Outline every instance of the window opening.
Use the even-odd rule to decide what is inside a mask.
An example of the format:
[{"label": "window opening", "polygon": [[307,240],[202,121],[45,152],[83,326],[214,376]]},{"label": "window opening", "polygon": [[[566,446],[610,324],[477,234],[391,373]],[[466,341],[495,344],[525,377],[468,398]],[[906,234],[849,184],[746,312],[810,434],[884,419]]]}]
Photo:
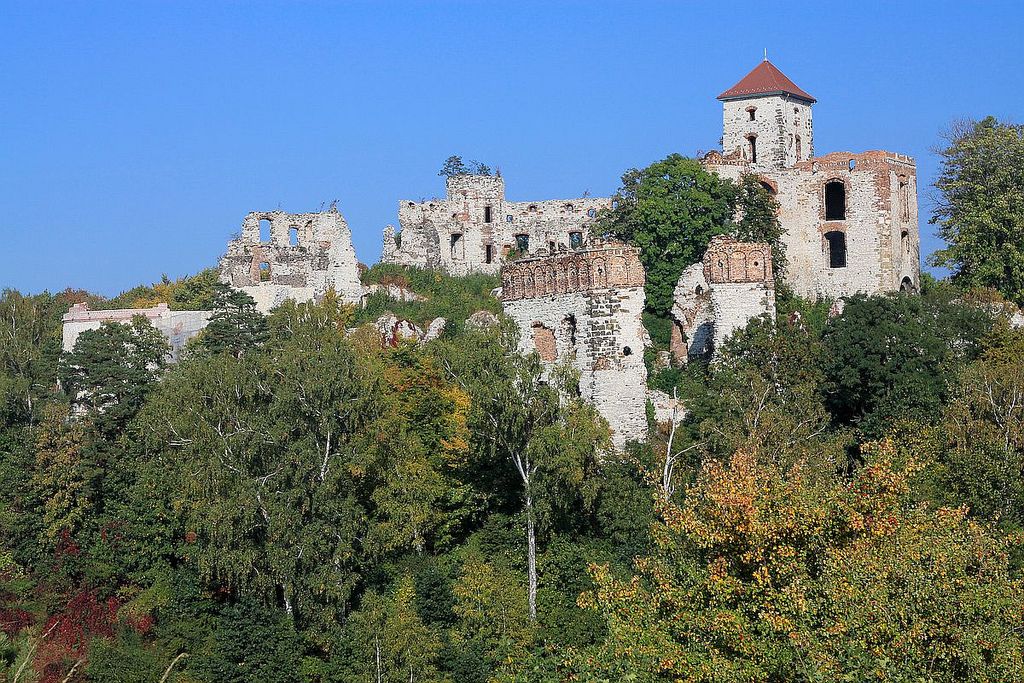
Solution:
[{"label": "window opening", "polygon": [[493,245],[487,244],[485,247],[485,263],[490,264],[493,262]]},{"label": "window opening", "polygon": [[583,239],[582,232],[575,231],[569,233],[569,245],[571,249],[579,249],[582,245]]},{"label": "window opening", "polygon": [[512,223],[514,218],[513,215],[510,214],[506,216],[506,222],[508,223]]},{"label": "window opening", "polygon": [[756,118],[756,107],[752,107],[747,109],[750,121],[754,121]]},{"label": "window opening", "polygon": [[757,157],[756,136],[752,135],[747,137],[748,143],[749,158],[752,163],[757,163]]},{"label": "window opening", "polygon": [[826,182],[824,190],[825,210],[825,221],[846,220],[846,194],[845,185],[842,181],[836,180]]},{"label": "window opening", "polygon": [[516,244],[516,249],[521,252],[526,253],[529,251],[529,236],[526,234],[519,234],[515,236]]},{"label": "window opening", "polygon": [[292,246],[298,246],[298,227],[292,225],[289,229],[289,244]]},{"label": "window opening", "polygon": [[271,224],[269,220],[265,219],[261,219],[259,222],[260,237],[259,238],[261,243],[267,243],[271,241]]},{"label": "window opening", "polygon": [[484,206],[484,223],[492,223],[492,206]]},{"label": "window opening", "polygon": [[596,217],[597,213],[597,210],[593,208],[590,208],[587,212],[588,217],[592,218]]},{"label": "window opening", "polygon": [[261,262],[259,265],[259,282],[265,282],[270,281],[272,276],[270,262]]},{"label": "window opening", "polygon": [[461,244],[462,234],[455,233],[450,235],[450,249],[451,257],[454,259],[460,258],[458,253],[461,248]]},{"label": "window opening", "polygon": [[553,241],[549,241],[548,244],[548,250],[550,254],[551,254],[555,253],[556,249],[556,243]]},{"label": "window opening", "polygon": [[828,248],[829,268],[844,268],[847,264],[847,257],[846,234],[840,231],[831,231],[824,235]]}]

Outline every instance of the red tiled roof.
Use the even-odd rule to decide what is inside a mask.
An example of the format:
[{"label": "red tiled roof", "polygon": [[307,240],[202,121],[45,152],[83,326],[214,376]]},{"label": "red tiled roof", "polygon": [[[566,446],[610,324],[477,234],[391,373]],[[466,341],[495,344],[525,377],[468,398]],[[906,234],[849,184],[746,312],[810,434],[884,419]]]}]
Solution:
[{"label": "red tiled roof", "polygon": [[720,100],[737,99],[751,96],[775,94],[787,94],[812,103],[816,102],[815,98],[798,87],[776,67],[766,59],[756,67],[735,85],[716,97]]}]

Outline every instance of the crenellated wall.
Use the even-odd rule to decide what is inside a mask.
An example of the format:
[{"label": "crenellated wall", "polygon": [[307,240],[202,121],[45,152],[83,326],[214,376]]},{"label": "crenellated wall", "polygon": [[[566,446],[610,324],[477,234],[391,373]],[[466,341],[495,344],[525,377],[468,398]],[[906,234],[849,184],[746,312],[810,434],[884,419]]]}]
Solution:
[{"label": "crenellated wall", "polygon": [[520,350],[525,353],[536,351],[546,364],[565,362],[573,364],[579,373],[582,396],[592,402],[612,428],[614,444],[621,448],[628,440],[643,440],[646,435],[646,370],[642,357],[648,340],[641,319],[644,306],[644,271],[635,248],[616,242],[595,241],[583,249],[523,259],[510,263],[503,268],[501,298],[505,312],[520,328]]}]

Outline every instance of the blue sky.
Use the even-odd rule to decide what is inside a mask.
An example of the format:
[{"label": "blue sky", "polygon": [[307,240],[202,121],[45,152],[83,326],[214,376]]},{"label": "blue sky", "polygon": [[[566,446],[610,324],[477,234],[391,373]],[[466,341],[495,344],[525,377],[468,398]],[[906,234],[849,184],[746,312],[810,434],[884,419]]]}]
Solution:
[{"label": "blue sky", "polygon": [[111,295],[136,284],[192,273],[214,264],[248,210],[312,211],[336,199],[351,228],[358,257],[367,264],[378,260],[382,227],[397,222],[397,201],[442,195],[444,182],[435,174],[446,157],[454,153],[500,167],[512,201],[612,194],[623,171],[677,152],[690,155],[716,147],[721,133],[721,107],[714,97],[756,65],[766,47],[773,63],[819,100],[814,112],[816,153],[889,148],[918,158],[923,251],[932,252],[929,191],[938,163],[931,151],[951,119],[989,115],[1020,122],[1024,103],[1024,2],[856,2],[852,3],[436,2],[10,2],[0,0],[0,285],[32,292],[73,286]]}]

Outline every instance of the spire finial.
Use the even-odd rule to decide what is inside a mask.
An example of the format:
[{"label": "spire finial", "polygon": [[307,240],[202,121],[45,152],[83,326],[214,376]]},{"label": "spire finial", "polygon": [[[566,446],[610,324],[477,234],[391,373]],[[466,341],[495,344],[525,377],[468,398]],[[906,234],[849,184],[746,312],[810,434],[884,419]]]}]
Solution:
[{"label": "spire finial", "polygon": [[768,61],[767,52],[767,48],[764,48],[764,61]]}]

